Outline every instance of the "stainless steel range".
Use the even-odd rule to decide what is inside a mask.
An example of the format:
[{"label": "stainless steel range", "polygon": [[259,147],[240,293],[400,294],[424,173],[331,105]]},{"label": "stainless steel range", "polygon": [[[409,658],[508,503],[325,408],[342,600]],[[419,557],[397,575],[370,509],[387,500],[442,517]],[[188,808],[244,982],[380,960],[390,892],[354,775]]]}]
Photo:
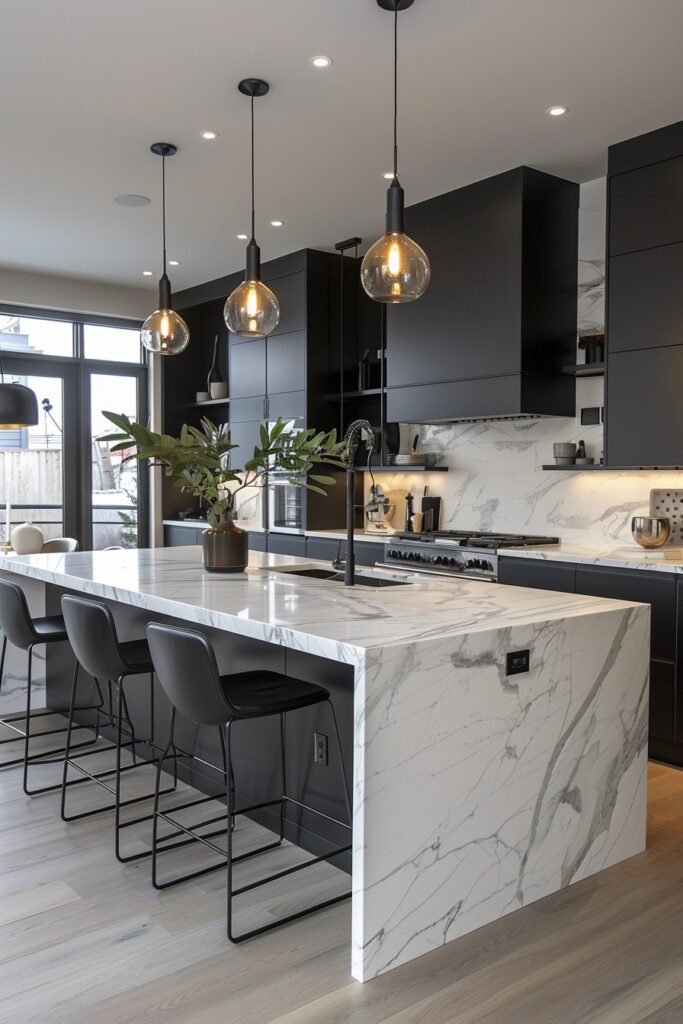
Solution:
[{"label": "stainless steel range", "polygon": [[383,564],[394,567],[399,566],[412,571],[451,575],[496,582],[498,573],[498,553],[501,549],[559,544],[559,538],[508,534],[492,534],[473,531],[440,531],[432,533],[414,534],[407,533],[397,534],[387,541],[384,547]]}]

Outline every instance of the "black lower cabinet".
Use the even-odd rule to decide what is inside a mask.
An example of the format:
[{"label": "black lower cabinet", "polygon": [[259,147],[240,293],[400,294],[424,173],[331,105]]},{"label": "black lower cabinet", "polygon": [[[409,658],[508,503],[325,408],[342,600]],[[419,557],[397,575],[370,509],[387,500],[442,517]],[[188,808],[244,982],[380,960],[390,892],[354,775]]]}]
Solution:
[{"label": "black lower cabinet", "polygon": [[683,767],[683,582],[677,582],[675,574],[570,563],[500,557],[498,582],[514,585],[561,591],[649,604],[651,608],[650,713],[649,731],[649,757]]},{"label": "black lower cabinet", "polygon": [[531,559],[500,558],[499,562],[498,583],[564,592],[574,592],[576,567],[574,563],[559,562]]},{"label": "black lower cabinet", "polygon": [[265,552],[267,551],[267,534],[264,532],[251,532],[250,530],[248,539],[249,549],[251,550]]},{"label": "black lower cabinet", "polygon": [[201,544],[201,537],[204,527],[199,527],[164,525],[164,547],[195,545]]},{"label": "black lower cabinet", "polygon": [[346,541],[341,539],[309,537],[306,538],[306,557],[326,561],[333,561],[340,554],[343,559],[346,547]]},{"label": "black lower cabinet", "polygon": [[268,534],[267,549],[269,553],[273,553],[301,557],[305,557],[306,553],[306,539],[304,535],[271,533]]}]

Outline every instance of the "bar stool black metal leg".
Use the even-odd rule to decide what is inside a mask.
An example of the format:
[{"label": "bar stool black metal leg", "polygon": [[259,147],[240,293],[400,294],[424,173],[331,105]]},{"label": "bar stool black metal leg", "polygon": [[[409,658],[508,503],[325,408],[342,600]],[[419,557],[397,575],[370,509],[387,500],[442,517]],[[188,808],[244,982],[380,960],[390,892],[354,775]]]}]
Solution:
[{"label": "bar stool black metal leg", "polygon": [[282,791],[282,798],[280,806],[280,830],[279,837],[281,843],[284,839],[285,805],[287,793],[286,760],[286,718],[285,713],[280,713],[279,719],[280,735],[281,761]]}]

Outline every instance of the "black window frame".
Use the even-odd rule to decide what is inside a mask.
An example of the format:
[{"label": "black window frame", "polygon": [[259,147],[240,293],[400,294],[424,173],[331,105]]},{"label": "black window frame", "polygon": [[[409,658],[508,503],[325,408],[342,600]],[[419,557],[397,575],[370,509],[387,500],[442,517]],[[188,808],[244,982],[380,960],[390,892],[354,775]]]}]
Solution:
[{"label": "black window frame", "polygon": [[[92,550],[92,470],[90,450],[90,377],[97,374],[134,377],[137,382],[138,418],[145,423],[149,415],[149,365],[146,351],[140,344],[140,362],[132,362],[86,358],[84,348],[84,327],[88,325],[140,330],[142,320],[77,313],[5,303],[0,303],[0,315],[19,316],[72,323],[72,355],[61,356],[2,349],[2,356],[6,375],[29,375],[62,377],[64,381],[64,436],[68,432],[77,438],[77,452],[63,455],[63,521],[65,534],[76,537],[83,550]],[[149,547],[150,535],[150,475],[140,467],[138,483],[137,527],[139,548]]]}]

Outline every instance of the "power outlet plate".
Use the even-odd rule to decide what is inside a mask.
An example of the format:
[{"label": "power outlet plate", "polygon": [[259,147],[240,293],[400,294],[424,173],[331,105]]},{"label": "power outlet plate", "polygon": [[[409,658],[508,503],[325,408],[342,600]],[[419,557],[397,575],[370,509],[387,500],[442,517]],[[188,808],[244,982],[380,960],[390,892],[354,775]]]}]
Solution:
[{"label": "power outlet plate", "polygon": [[324,734],[316,732],[314,734],[314,763],[327,767],[328,763],[328,737]]},{"label": "power outlet plate", "polygon": [[506,675],[514,675],[528,672],[530,668],[530,650],[521,650],[523,651],[508,652],[506,656]]}]

